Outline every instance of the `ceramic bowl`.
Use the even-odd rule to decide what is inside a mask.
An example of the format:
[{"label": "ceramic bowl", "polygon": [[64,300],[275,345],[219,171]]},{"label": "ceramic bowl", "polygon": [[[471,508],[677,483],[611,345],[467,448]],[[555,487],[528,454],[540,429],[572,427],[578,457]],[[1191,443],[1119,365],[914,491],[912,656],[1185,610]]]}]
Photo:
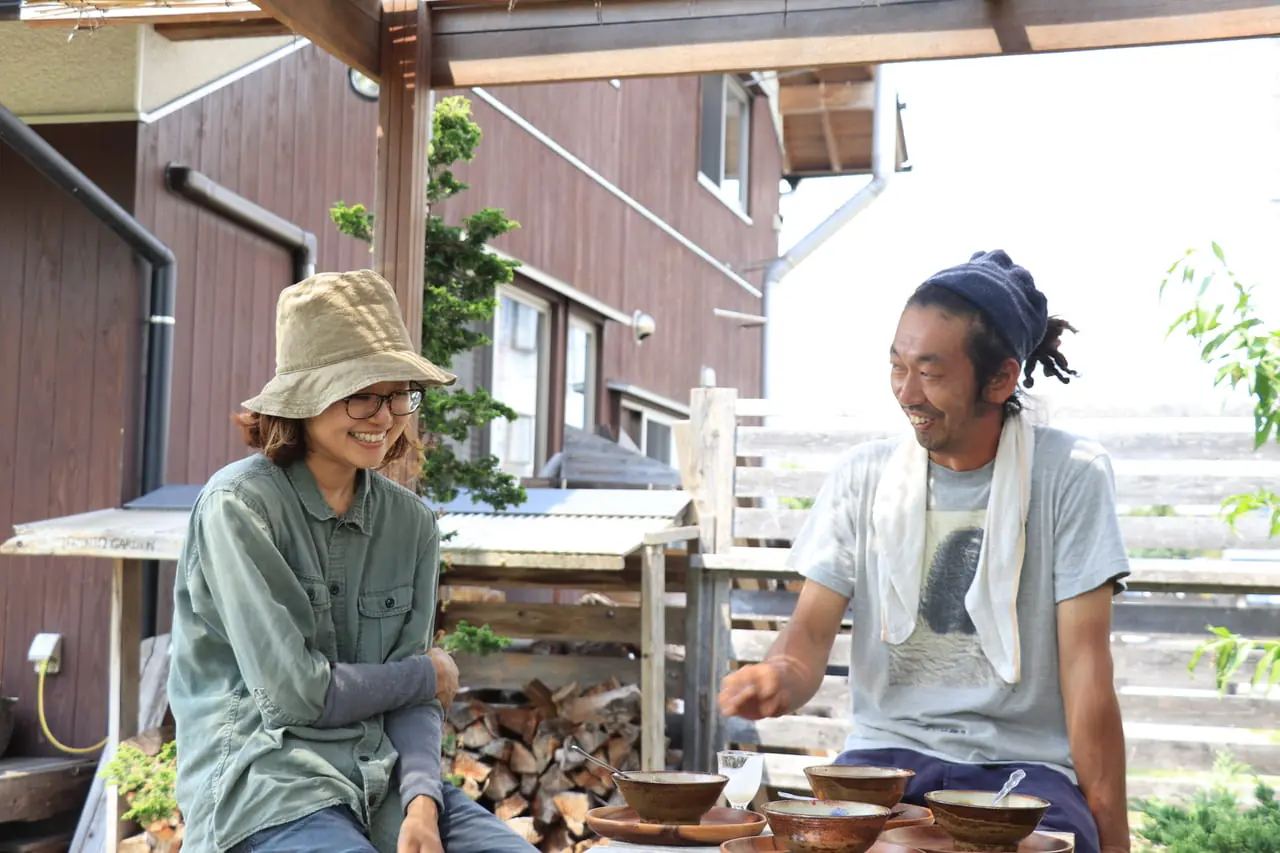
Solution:
[{"label": "ceramic bowl", "polygon": [[715,805],[729,777],[717,774],[677,771],[630,771],[623,774],[615,774],[613,778],[625,801],[643,821],[667,824],[696,824]]},{"label": "ceramic bowl", "polygon": [[1011,793],[995,807],[990,804],[998,792],[986,791],[947,790],[927,793],[925,798],[933,813],[936,824],[948,832],[958,842],[958,849],[982,850],[997,853],[1004,851],[1016,851],[1019,843],[1036,830],[1043,815],[1050,806],[1048,801],[1033,796]]},{"label": "ceramic bowl", "polygon": [[782,800],[768,803],[761,809],[774,835],[790,853],[865,853],[876,841],[890,814],[890,808],[862,802],[822,800]]},{"label": "ceramic bowl", "polygon": [[816,798],[824,800],[839,800],[869,803],[892,808],[900,802],[909,781],[914,775],[914,771],[888,767],[840,765],[819,765],[805,768],[805,773]]}]

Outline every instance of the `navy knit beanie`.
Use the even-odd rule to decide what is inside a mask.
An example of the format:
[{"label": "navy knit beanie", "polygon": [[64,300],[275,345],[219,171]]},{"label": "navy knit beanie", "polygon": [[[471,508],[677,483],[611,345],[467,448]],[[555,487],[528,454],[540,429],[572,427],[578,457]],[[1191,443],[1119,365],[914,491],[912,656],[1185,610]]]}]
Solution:
[{"label": "navy knit beanie", "polygon": [[938,272],[923,283],[945,288],[965,298],[984,312],[994,326],[994,330],[1011,347],[1017,360],[1022,364],[1039,344],[1047,331],[1048,317],[1046,297],[1036,288],[1032,275],[1024,268],[1015,264],[1004,250],[975,253],[968,262]]}]

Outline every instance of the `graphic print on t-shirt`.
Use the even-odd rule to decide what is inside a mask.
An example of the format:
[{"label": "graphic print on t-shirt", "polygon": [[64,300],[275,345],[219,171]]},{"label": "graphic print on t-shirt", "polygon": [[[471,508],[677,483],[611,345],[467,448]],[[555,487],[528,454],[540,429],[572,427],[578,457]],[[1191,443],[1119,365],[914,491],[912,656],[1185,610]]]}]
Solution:
[{"label": "graphic print on t-shirt", "polygon": [[891,685],[924,687],[937,686],[976,688],[999,684],[999,679],[984,653],[964,600],[975,574],[984,532],[985,511],[931,511],[927,513],[925,555],[926,563],[915,630],[903,644],[889,647],[889,680]]}]

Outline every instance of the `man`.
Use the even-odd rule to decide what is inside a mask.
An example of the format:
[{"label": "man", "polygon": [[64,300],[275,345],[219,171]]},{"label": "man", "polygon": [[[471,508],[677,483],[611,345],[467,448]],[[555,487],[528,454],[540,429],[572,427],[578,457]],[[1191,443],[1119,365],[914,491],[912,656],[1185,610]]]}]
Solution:
[{"label": "man", "polygon": [[853,602],[851,687],[854,730],[836,763],[897,766],[915,771],[905,800],[919,804],[932,789],[998,789],[1016,766],[1028,773],[1018,790],[1052,802],[1041,827],[1076,833],[1078,853],[1119,853],[1130,850],[1125,787],[1124,740],[1110,653],[1111,600],[1130,571],[1115,512],[1113,476],[1108,456],[1096,444],[1030,422],[1022,413],[1020,374],[1030,387],[1035,366],[1066,383],[1073,374],[1058,348],[1069,323],[1050,316],[1030,274],[998,250],[936,274],[915,291],[902,313],[890,350],[891,386],[915,437],[869,442],[849,450],[827,480],[789,554],[788,565],[806,578],[795,612],[764,661],[726,677],[719,700],[722,713],[754,719],[791,713],[815,695],[850,598]]}]

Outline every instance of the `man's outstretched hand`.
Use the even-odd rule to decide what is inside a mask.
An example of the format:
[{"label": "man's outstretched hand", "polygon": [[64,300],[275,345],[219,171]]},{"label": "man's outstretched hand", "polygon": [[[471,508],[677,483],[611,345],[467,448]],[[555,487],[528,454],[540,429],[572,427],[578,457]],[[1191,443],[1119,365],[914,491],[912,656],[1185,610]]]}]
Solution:
[{"label": "man's outstretched hand", "polygon": [[725,716],[737,716],[752,720],[756,720],[783,715],[789,711],[785,687],[783,682],[784,670],[779,661],[766,661],[744,667],[732,673],[724,679],[718,699],[720,713]]}]

